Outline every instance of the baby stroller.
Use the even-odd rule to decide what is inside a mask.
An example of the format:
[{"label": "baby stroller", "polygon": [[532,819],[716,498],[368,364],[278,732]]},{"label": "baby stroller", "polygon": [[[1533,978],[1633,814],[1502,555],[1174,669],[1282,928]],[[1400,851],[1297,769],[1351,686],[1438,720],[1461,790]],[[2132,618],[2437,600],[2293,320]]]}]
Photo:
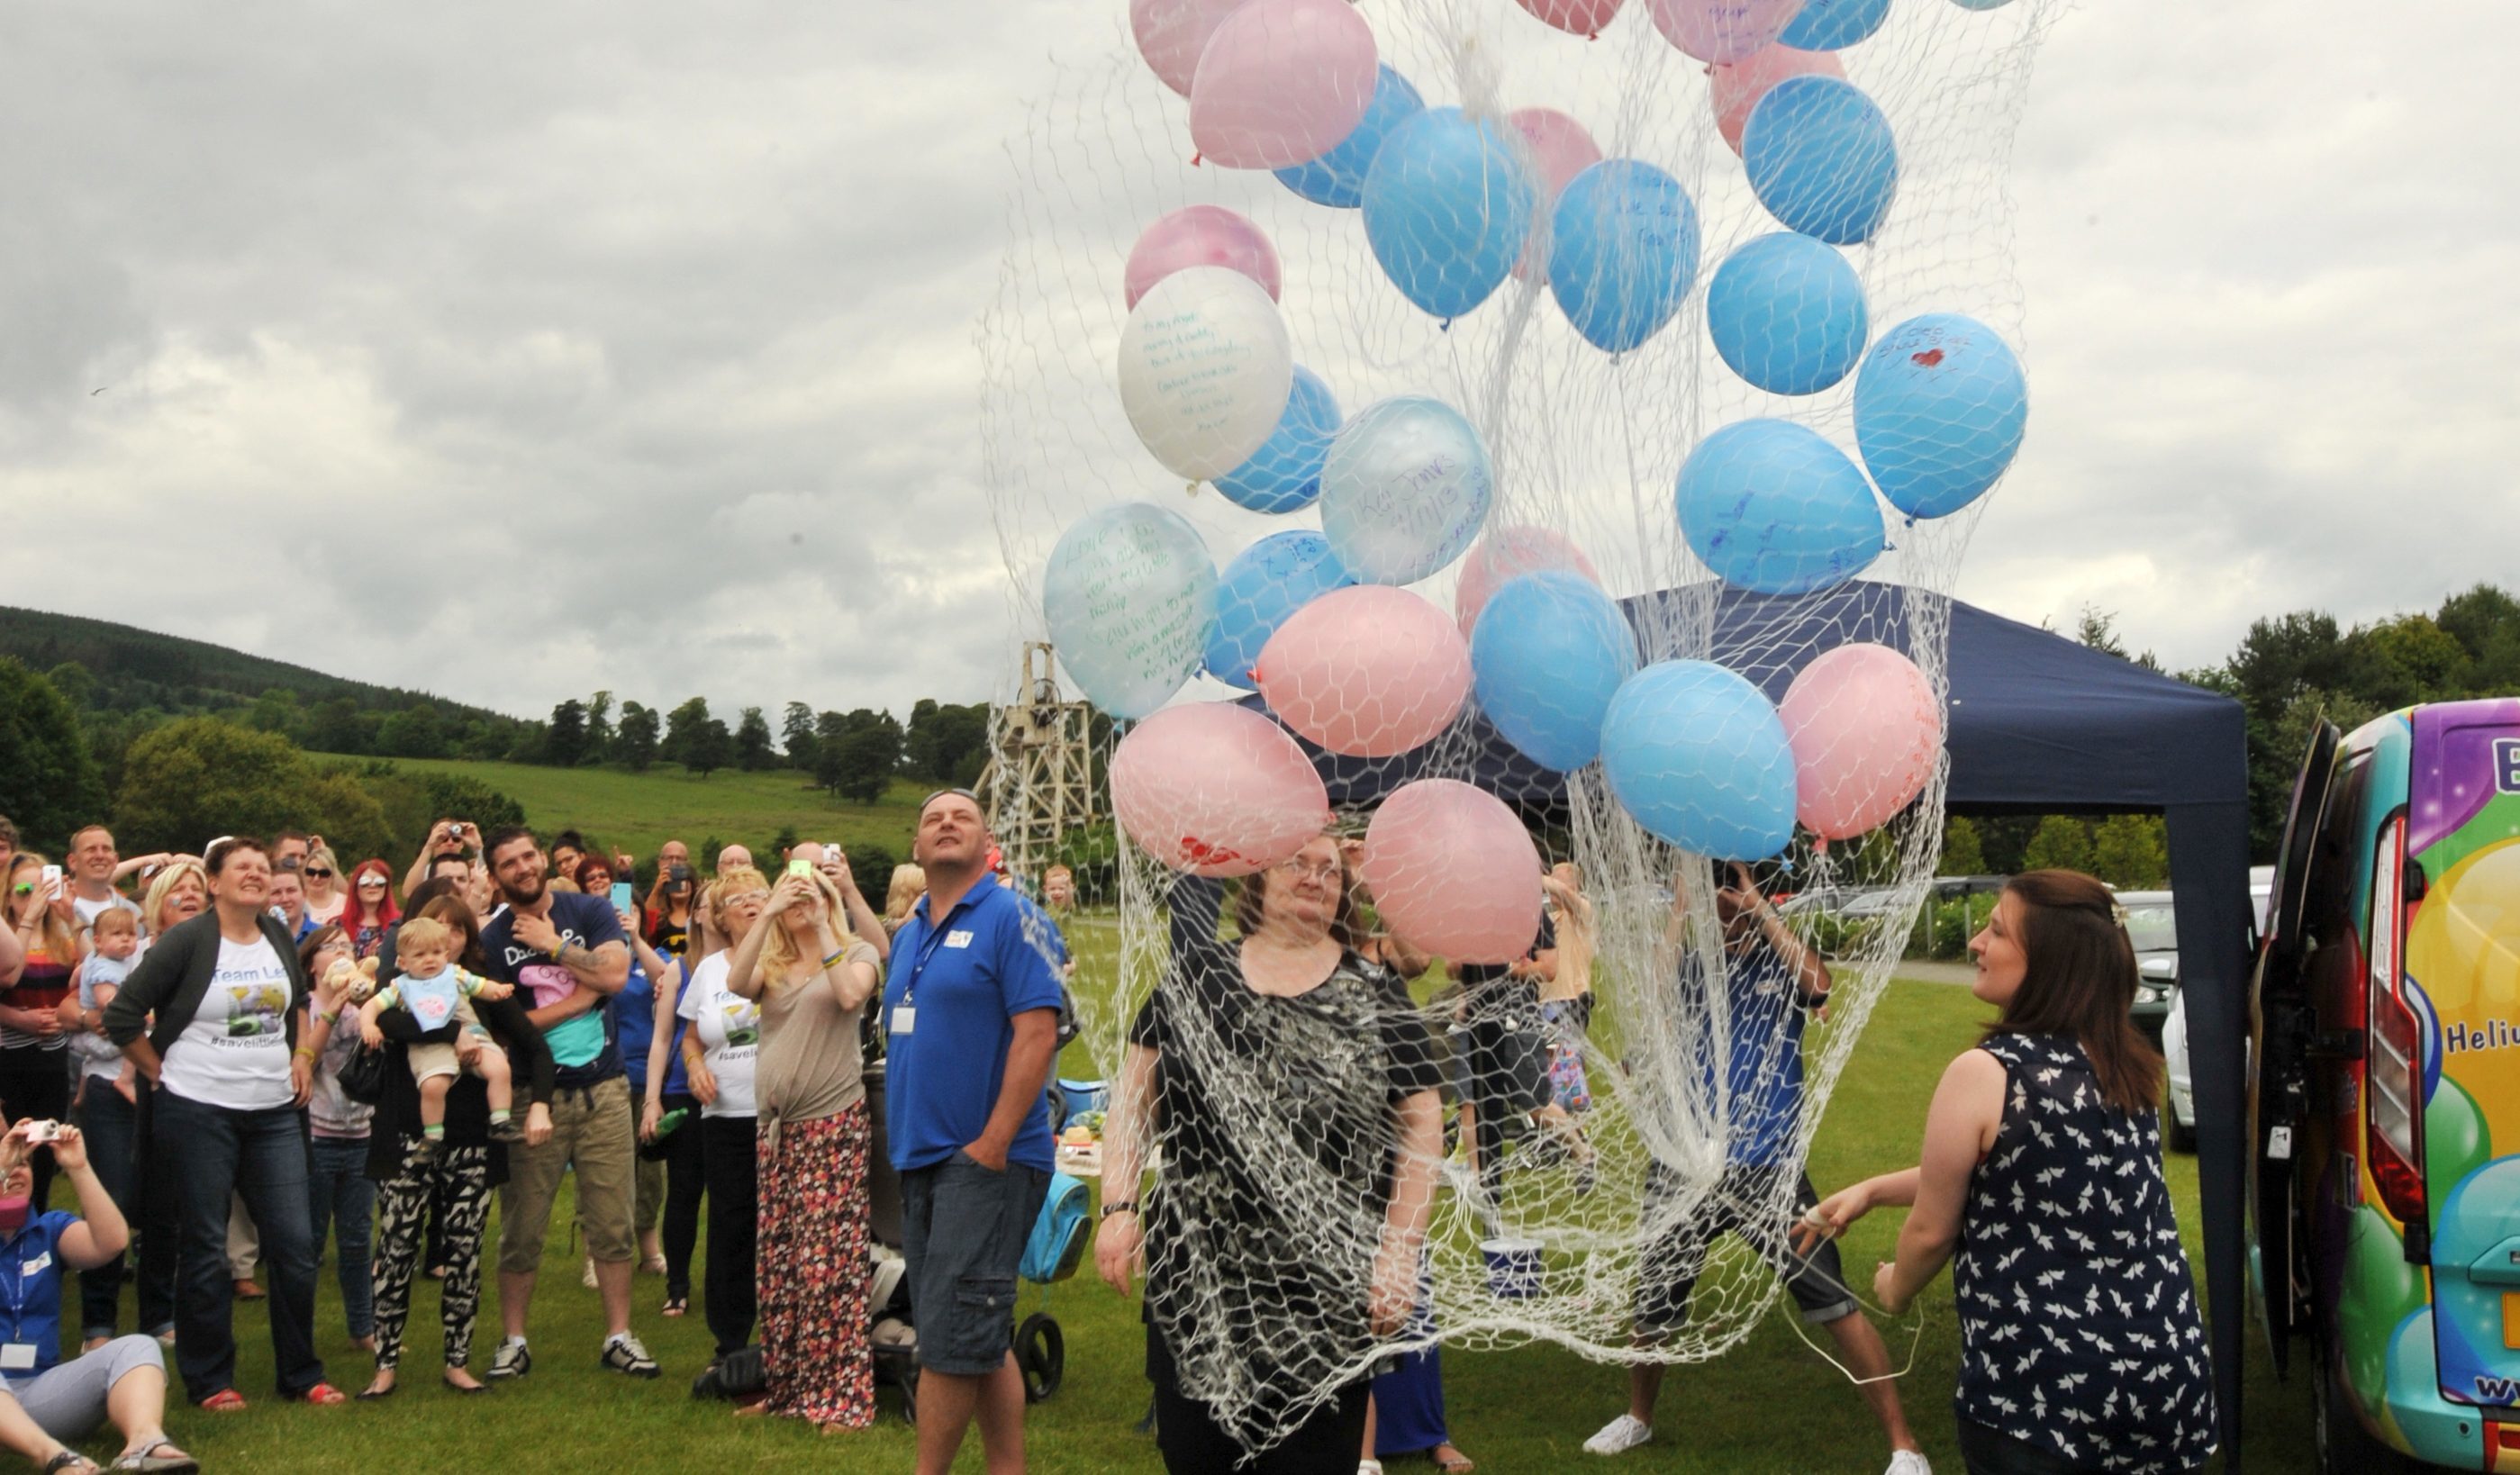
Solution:
[{"label": "baby stroller", "polygon": [[[916,1325],[900,1250],[903,1242],[901,1183],[889,1160],[885,1129],[884,1065],[878,1060],[865,1070],[872,1135],[868,1175],[872,1238],[878,1251],[870,1297],[871,1338],[877,1383],[900,1389],[904,1422],[915,1422],[919,1372]],[[1075,1274],[1091,1237],[1090,1196],[1083,1182],[1064,1174],[1054,1174],[1041,1213],[1036,1220],[1018,1269],[1019,1277],[1044,1288],[1039,1306],[1019,1321],[1012,1346],[1029,1402],[1041,1402],[1057,1392],[1064,1376],[1064,1335],[1048,1309],[1048,1286]]]}]

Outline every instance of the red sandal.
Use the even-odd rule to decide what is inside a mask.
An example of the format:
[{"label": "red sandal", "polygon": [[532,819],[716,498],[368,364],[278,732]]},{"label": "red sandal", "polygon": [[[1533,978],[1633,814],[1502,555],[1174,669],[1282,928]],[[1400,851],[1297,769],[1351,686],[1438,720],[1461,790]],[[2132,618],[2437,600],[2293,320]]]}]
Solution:
[{"label": "red sandal", "polygon": [[331,1406],[349,1402],[348,1396],[327,1382],[319,1382],[300,1395],[300,1400],[308,1405],[319,1406]]},{"label": "red sandal", "polygon": [[243,1411],[248,1408],[247,1400],[231,1386],[199,1402],[199,1407],[205,1411],[220,1413]]}]

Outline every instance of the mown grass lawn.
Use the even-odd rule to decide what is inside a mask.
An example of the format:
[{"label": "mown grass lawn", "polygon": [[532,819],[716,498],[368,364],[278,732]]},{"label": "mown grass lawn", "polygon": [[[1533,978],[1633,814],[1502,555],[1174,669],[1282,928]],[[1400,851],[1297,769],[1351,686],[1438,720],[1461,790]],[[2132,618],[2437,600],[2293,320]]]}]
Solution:
[{"label": "mown grass lawn", "polygon": [[[319,1409],[272,1402],[265,1313],[240,1305],[240,1387],[256,1405],[239,1416],[176,1412],[171,1432],[214,1470],[399,1472],[491,1469],[665,1471],[786,1469],[908,1470],[913,1439],[885,1394],[883,1418],[873,1432],[823,1437],[792,1423],[739,1419],[687,1394],[710,1348],[699,1317],[668,1321],[657,1315],[660,1281],[638,1280],[635,1325],[667,1369],[660,1381],[635,1384],[595,1365],[602,1327],[594,1294],[579,1285],[562,1201],[531,1328],[537,1366],[528,1378],[482,1398],[459,1398],[436,1387],[435,1284],[421,1282],[405,1358],[403,1391],[390,1401]],[[1780,1307],[1743,1346],[1713,1363],[1676,1369],[1665,1388],[1657,1442],[1614,1462],[1642,1471],[1858,1472],[1879,1469],[1885,1456],[1872,1424],[1842,1376],[1798,1340]],[[1812,1173],[1823,1188],[1912,1159],[1927,1100],[1944,1062],[1970,1040],[1983,1008],[1957,987],[1900,980],[1878,1008],[1818,1135]],[[1624,1374],[1545,1346],[1445,1357],[1454,1437],[1488,1471],[1552,1471],[1592,1466],[1580,1443],[1624,1405]],[[1148,1404],[1136,1308],[1086,1277],[1051,1288],[1047,1301],[1066,1329],[1067,1385],[1029,1415],[1033,1469],[1051,1473],[1159,1469],[1150,1442],[1132,1430]],[[1925,1298],[1921,1319],[1884,1327],[1897,1361],[1915,1343],[1915,1364],[1902,1385],[1909,1410],[1939,1469],[1958,1471],[1949,1406],[1957,1338],[1947,1279]],[[2307,1398],[2299,1382],[2278,1390],[2253,1341],[2248,1413],[2251,1464],[2266,1471],[2308,1467]],[[369,1364],[348,1347],[329,1265],[321,1288],[318,1334],[332,1379],[348,1390],[362,1386]],[[1896,1216],[1880,1215],[1858,1228],[1845,1250],[1850,1278],[1863,1285],[1895,1234]],[[2169,1175],[2193,1255],[2201,1253],[2194,1157],[2173,1156]],[[486,1367],[497,1320],[486,1304],[472,1367]],[[958,1468],[980,1469],[975,1443]],[[1026,1312],[1045,1294],[1027,1286]]]},{"label": "mown grass lawn", "polygon": [[[804,774],[787,768],[749,774],[728,768],[700,778],[668,763],[641,775],[609,766],[566,769],[536,765],[447,760],[396,759],[396,768],[413,774],[451,773],[488,784],[519,802],[533,827],[546,835],[563,827],[578,827],[608,848],[630,850],[645,867],[665,839],[683,839],[702,867],[712,858],[698,854],[706,838],[748,845],[765,862],[761,848],[784,827],[792,827],[798,839],[837,841],[846,848],[875,843],[898,860],[907,860],[922,786],[901,780],[874,806],[844,802],[812,787]],[[884,876],[860,875],[861,884],[879,902]],[[399,870],[409,856],[388,857]],[[342,757],[337,761],[355,764],[369,760]]]}]

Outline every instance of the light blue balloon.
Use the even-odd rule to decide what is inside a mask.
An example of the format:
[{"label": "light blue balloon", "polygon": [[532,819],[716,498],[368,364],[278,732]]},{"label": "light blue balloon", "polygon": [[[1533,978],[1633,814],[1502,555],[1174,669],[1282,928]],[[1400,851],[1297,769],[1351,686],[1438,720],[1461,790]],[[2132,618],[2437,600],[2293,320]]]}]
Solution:
[{"label": "light blue balloon", "polygon": [[1320,496],[1320,477],[1328,449],[1339,426],[1341,415],[1333,393],[1322,380],[1300,365],[1294,367],[1287,404],[1276,428],[1246,462],[1215,479],[1214,485],[1232,502],[1248,510],[1266,514],[1284,514],[1312,505]]},{"label": "light blue balloon", "polygon": [[1477,308],[1503,282],[1522,250],[1532,223],[1536,193],[1523,161],[1526,153],[1508,125],[1494,118],[1470,119],[1455,107],[1422,111],[1403,120],[1385,139],[1367,175],[1362,206],[1368,241],[1379,264],[1404,296],[1429,314],[1448,320]]},{"label": "light blue balloon", "polygon": [[1135,720],[1156,711],[1198,670],[1216,613],[1218,575],[1198,531],[1177,513],[1144,502],[1102,508],[1071,525],[1052,551],[1043,581],[1044,613],[1060,661],[1091,701],[1112,717]]},{"label": "light blue balloon", "polygon": [[1805,0],[1803,7],[1778,35],[1779,44],[1804,51],[1833,51],[1861,42],[1877,31],[1888,15],[1890,0]]},{"label": "light blue balloon", "polygon": [[1351,418],[1335,436],[1325,464],[1320,510],[1323,530],[1343,565],[1359,582],[1407,586],[1456,561],[1477,536],[1494,498],[1492,461],[1474,427],[1452,406],[1425,396],[1400,396],[1378,402]]},{"label": "light blue balloon", "polygon": [[1842,79],[1809,74],[1786,78],[1768,90],[1753,108],[1743,132],[1743,158],[1752,190],[1764,207],[1786,228],[1833,245],[1855,245],[1870,240],[1886,218],[1896,195],[1899,169],[1895,141],[1885,115],[1862,90]]},{"label": "light blue balloon", "polygon": [[1861,470],[1838,449],[1807,426],[1781,420],[1754,419],[1722,427],[1706,437],[1684,463],[1676,487],[1676,511],[1689,548],[1721,578],[1737,588],[1769,595],[1798,595],[1831,587],[1863,571],[1885,548],[1883,515]]},{"label": "light blue balloon", "polygon": [[1472,633],[1469,651],[1479,706],[1506,739],[1540,766],[1562,773],[1580,769],[1599,755],[1601,724],[1614,695],[1639,665],[1634,631],[1613,602],[1595,583],[1571,571],[1552,569],[1516,576],[1497,589],[1484,605]]},{"label": "light blue balloon", "polygon": [[1549,285],[1568,320],[1588,341],[1609,353],[1623,352],[1645,341],[1677,313],[1694,278],[1699,258],[1699,231],[1695,208],[1677,179],[1653,165],[1632,158],[1613,158],[1588,166],[1568,182],[1553,209],[1549,254]]},{"label": "light blue balloon", "polygon": [[1708,332],[1719,354],[1735,373],[1755,386],[1778,394],[1807,395],[1832,386],[1854,370],[1863,353],[1868,327],[1868,308],[1861,280],[1845,257],[1824,243],[1795,233],[1774,233],[1749,241],[1727,257],[1711,279],[1706,306]]},{"label": "light blue balloon", "polygon": [[1600,737],[1602,769],[1615,797],[1643,829],[1683,849],[1721,860],[1757,860],[1782,852],[1793,835],[1797,774],[1783,722],[1774,704],[1746,680],[1718,664],[1679,659],[1646,666],[1620,687],[1604,717]]},{"label": "light blue balloon", "polygon": [[1929,313],[1890,329],[1866,357],[1857,379],[1853,411],[1859,452],[1885,499],[1913,518],[1935,518],[1958,512],[1992,487],[2013,461],[2024,437],[2027,410],[2026,379],[2012,351],[1994,331],[1966,316]]},{"label": "light blue balloon", "polygon": [[1423,111],[1422,97],[1408,80],[1386,64],[1378,67],[1374,93],[1365,115],[1347,138],[1319,157],[1308,162],[1274,170],[1276,177],[1296,194],[1316,203],[1351,209],[1360,205],[1371,164],[1390,131],[1405,119]]},{"label": "light blue balloon", "polygon": [[1255,542],[1231,560],[1220,577],[1216,622],[1205,648],[1204,667],[1210,676],[1245,691],[1257,689],[1251,673],[1264,646],[1287,617],[1320,595],[1354,583],[1322,535],[1306,529],[1274,533]]}]

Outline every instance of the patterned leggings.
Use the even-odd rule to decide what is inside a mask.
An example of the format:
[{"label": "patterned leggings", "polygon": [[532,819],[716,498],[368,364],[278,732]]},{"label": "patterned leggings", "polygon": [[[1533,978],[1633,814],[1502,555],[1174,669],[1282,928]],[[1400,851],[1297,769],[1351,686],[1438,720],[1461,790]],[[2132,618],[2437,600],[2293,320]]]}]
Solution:
[{"label": "patterned leggings", "polygon": [[764,1131],[758,1152],[758,1288],[768,1413],[807,1418],[818,1425],[865,1428],[874,1422],[875,1401],[867,1301],[870,1277],[867,1184],[870,1119],[863,1102],[828,1119],[782,1124],[774,1134]]},{"label": "patterned leggings", "polygon": [[410,1301],[411,1284],[421,1259],[425,1227],[434,1198],[441,1214],[439,1250],[446,1272],[440,1292],[446,1366],[459,1368],[468,1363],[481,1286],[483,1245],[490,1201],[487,1147],[448,1147],[435,1164],[421,1164],[412,1157],[422,1140],[411,1138],[397,1176],[380,1185],[375,1273],[376,1366],[383,1371],[397,1367]]}]

